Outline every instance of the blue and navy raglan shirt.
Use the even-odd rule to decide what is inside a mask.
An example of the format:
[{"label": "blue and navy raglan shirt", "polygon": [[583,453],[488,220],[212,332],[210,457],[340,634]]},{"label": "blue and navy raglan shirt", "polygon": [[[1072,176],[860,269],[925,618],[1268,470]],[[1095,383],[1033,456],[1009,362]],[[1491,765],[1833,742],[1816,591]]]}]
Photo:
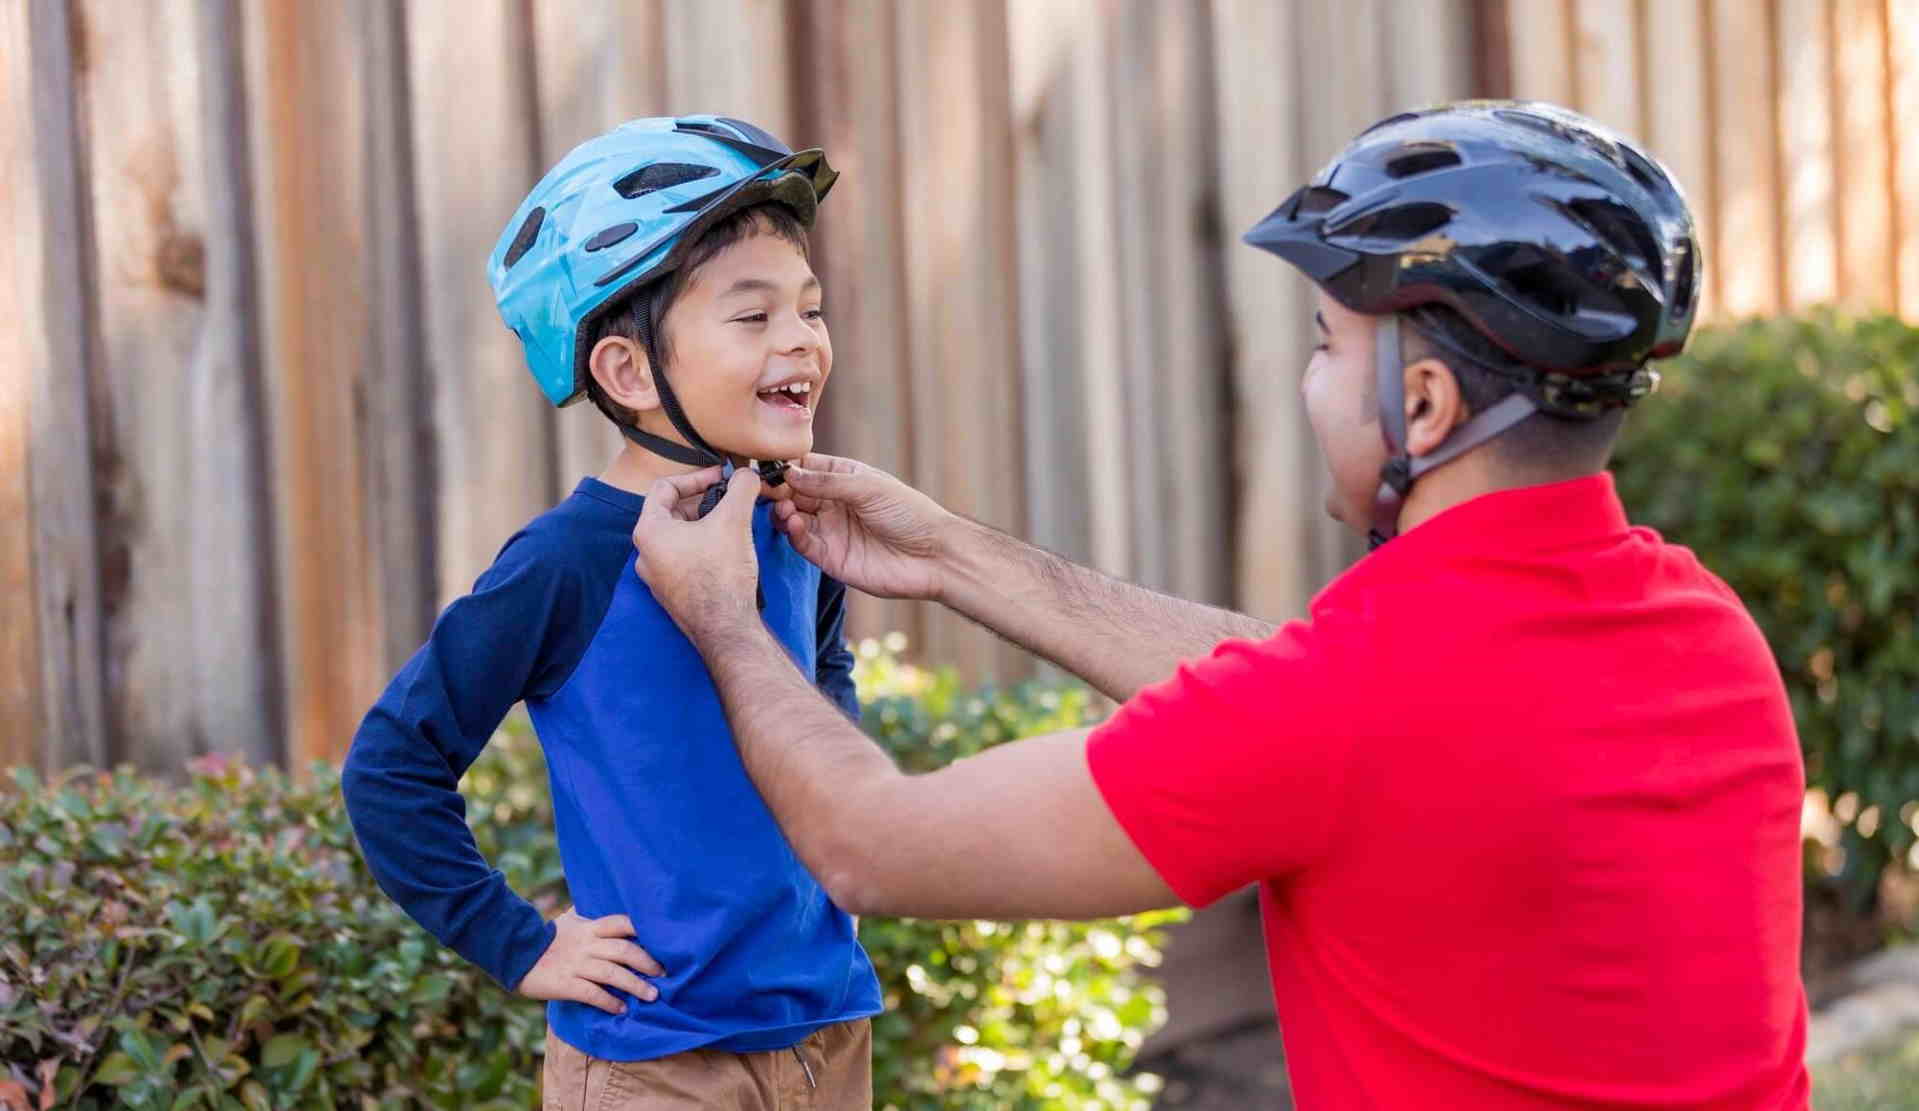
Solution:
[{"label": "blue and navy raglan shirt", "polygon": [[[515,702],[525,702],[545,754],[565,875],[578,913],[589,918],[624,913],[664,970],[658,1001],[646,1004],[608,987],[627,1007],[617,1017],[578,1002],[549,1002],[548,1019],[561,1039],[591,1056],[616,1060],[649,1059],[700,1047],[743,1053],[785,1048],[825,1025],[878,1013],[878,983],[848,915],[835,906],[797,858],[743,769],[716,689],[701,658],[633,570],[632,534],[643,498],[587,477],[570,497],[511,538],[469,594],[455,601],[363,720],[343,770],[343,794],[367,863],[383,890],[438,939],[512,989],[545,951],[554,929],[479,855],[456,783]],[[842,640],[844,589],[798,555],[778,532],[763,501],[752,516],[767,624],[805,673],[850,716],[857,716],[851,657]]]}]

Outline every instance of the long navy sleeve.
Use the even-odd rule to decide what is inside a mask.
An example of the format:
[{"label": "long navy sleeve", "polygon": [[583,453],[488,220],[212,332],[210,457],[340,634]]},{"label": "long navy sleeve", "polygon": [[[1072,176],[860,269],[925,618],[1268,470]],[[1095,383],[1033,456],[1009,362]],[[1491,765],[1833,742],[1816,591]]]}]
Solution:
[{"label": "long navy sleeve", "polygon": [[856,724],[861,720],[861,711],[853,676],[855,657],[846,646],[844,628],[846,587],[829,576],[822,575],[820,580],[817,631],[816,686]]},{"label": "long navy sleeve", "polygon": [[428,640],[400,672],[362,722],[343,770],[342,793],[369,866],[382,889],[441,941],[512,990],[549,944],[553,929],[481,856],[468,825],[457,783],[514,704],[564,680],[556,661],[577,654],[585,587],[576,561],[547,550],[541,535],[522,533],[509,542],[472,590],[443,611]]}]

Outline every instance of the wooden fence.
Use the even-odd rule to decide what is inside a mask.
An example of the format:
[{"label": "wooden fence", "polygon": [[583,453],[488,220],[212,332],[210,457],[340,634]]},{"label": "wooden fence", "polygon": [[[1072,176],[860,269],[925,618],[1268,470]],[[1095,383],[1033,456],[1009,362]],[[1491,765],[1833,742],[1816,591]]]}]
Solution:
[{"label": "wooden fence", "polygon": [[[1,277],[0,482],[0,763],[132,762],[163,769],[205,750],[300,762],[341,755],[364,705],[516,527],[601,466],[618,441],[591,408],[545,409],[484,284],[483,256],[525,189],[572,144],[627,117],[712,110],[749,117],[795,143],[825,145],[844,174],[816,239],[839,361],[821,421],[821,447],[888,467],[960,510],[1136,580],[1275,617],[1292,615],[1357,549],[1322,519],[1323,480],[1294,386],[1309,340],[1302,283],[1236,238],[1365,123],[1407,104],[1506,90],[1564,100],[1642,135],[1677,168],[1706,216],[1720,310],[1749,313],[1831,298],[1919,311],[1916,23],[1909,0],[809,0],[199,0],[0,0],[0,240],[14,245]],[[1020,655],[946,613],[859,598],[855,632],[907,631],[917,656],[983,677],[1023,674]]]}]

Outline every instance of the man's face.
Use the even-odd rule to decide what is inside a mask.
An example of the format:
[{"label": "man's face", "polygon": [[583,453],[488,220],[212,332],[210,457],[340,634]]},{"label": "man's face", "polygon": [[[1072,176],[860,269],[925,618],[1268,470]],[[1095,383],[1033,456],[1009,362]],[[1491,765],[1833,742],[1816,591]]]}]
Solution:
[{"label": "man's face", "polygon": [[[821,287],[801,249],[777,235],[761,232],[729,246],[701,265],[660,323],[667,344],[667,376],[691,424],[717,451],[757,460],[792,460],[813,450],[813,419],[832,365],[831,344],[821,307]],[[643,415],[643,425],[664,420],[657,411]]]},{"label": "man's face", "polygon": [[1331,517],[1361,533],[1371,526],[1372,507],[1386,453],[1378,420],[1374,356],[1376,318],[1352,312],[1322,291],[1316,292],[1316,345],[1300,385],[1311,427],[1332,480],[1325,508]]}]

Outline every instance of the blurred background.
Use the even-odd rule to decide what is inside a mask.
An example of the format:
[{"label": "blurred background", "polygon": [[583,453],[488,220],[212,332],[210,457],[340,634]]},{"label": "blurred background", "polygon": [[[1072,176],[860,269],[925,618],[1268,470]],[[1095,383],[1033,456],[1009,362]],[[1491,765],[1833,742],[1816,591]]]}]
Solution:
[{"label": "blurred background", "polygon": [[[1676,173],[1701,219],[1709,323],[1800,313],[1819,304],[1919,321],[1919,3],[1908,0],[364,0],[0,0],[0,243],[0,518],[0,766],[131,765],[170,774],[206,752],[295,767],[343,756],[361,712],[516,527],[602,467],[619,441],[590,405],[553,412],[533,387],[484,282],[484,255],[536,177],[574,144],[629,117],[715,111],[750,119],[798,146],[823,145],[843,175],[814,240],[838,357],[818,446],[890,469],[960,511],[1135,581],[1279,620],[1361,551],[1322,517],[1322,472],[1297,402],[1296,377],[1311,345],[1304,283],[1236,238],[1371,121],[1408,106],[1468,96],[1530,96],[1567,104],[1640,139]],[[908,658],[980,682],[1030,676],[1030,660],[948,613],[857,598],[853,634],[905,633]],[[1264,981],[1229,972],[1175,1011],[1175,1026],[1225,1030],[1258,1009]],[[1238,919],[1213,942],[1223,952],[1253,936]]]}]

